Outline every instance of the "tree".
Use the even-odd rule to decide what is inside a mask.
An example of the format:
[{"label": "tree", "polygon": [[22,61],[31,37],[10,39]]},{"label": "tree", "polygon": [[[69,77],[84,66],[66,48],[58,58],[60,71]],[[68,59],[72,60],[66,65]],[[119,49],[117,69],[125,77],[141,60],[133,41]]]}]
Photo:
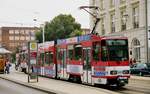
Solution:
[{"label": "tree", "polygon": [[83,34],[83,31],[76,30],[70,34],[70,37],[79,36]]},{"label": "tree", "polygon": [[40,28],[40,30],[36,32],[35,37],[36,35],[36,40],[38,40],[41,44],[42,40],[42,28]]},{"label": "tree", "polygon": [[[74,18],[70,15],[61,14],[57,16],[51,21],[46,23],[45,28],[45,41],[49,41],[59,39],[67,38],[71,36],[73,37],[74,36],[80,35],[82,34],[81,25],[75,21],[75,18]],[[36,39],[40,41],[38,42],[43,42],[41,41],[42,39],[42,28],[40,31],[36,33]]]}]

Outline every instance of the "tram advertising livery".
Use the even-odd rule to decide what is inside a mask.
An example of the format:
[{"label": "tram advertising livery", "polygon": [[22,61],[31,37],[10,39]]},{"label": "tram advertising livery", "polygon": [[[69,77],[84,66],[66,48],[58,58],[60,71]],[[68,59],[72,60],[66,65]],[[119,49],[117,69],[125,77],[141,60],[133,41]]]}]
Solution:
[{"label": "tram advertising livery", "polygon": [[129,71],[129,65],[128,46],[128,42],[126,37],[114,36],[107,36],[103,37],[96,35],[90,34],[92,35],[86,35],[65,39],[59,39],[56,41],[51,41],[40,44],[43,47],[38,47],[38,53],[39,59],[38,69],[39,75],[47,76],[48,77],[52,78],[70,80],[87,84],[92,84],[90,85],[99,84],[110,85],[123,86],[128,83],[128,80],[130,76]]}]

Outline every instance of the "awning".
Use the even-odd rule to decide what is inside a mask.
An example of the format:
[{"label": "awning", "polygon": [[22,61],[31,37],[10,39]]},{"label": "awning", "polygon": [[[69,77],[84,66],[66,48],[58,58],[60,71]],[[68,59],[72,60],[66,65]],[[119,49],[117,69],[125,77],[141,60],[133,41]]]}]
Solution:
[{"label": "awning", "polygon": [[6,49],[1,47],[0,50],[0,54],[8,54],[12,53],[12,52]]}]

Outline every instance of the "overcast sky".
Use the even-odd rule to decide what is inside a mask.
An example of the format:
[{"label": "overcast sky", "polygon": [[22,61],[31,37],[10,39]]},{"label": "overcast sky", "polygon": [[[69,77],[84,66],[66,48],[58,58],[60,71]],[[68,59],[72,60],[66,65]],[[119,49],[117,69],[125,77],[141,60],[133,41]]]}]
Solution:
[{"label": "overcast sky", "polygon": [[[79,10],[78,7],[83,5],[87,5],[89,4],[89,0],[0,0],[0,26],[6,26],[10,25],[17,26],[21,25],[25,26],[38,24],[39,22],[48,21],[52,20],[54,17],[60,14],[71,14],[74,18],[75,16],[76,21],[78,22],[85,28],[89,27],[89,17],[88,13],[82,10]],[[38,19],[38,22],[35,23],[33,20],[34,18]]]}]

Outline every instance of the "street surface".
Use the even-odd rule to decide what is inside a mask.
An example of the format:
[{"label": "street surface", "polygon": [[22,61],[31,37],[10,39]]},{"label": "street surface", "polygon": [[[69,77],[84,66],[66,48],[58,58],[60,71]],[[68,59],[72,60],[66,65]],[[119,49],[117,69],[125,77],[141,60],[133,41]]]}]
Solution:
[{"label": "street surface", "polygon": [[129,82],[129,84],[121,88],[112,87],[106,86],[97,85],[96,87],[97,87],[109,90],[114,91],[118,93],[125,94],[150,94],[150,80],[148,81],[147,81],[143,80],[145,81],[139,80],[130,79]]},{"label": "street surface", "polygon": [[126,94],[150,94],[150,81],[134,80],[130,80],[129,84],[123,88],[122,88],[118,90],[115,91]]},{"label": "street surface", "polygon": [[[146,80],[144,76],[144,78],[136,76],[130,77],[129,84],[124,87],[120,88],[118,88],[102,85],[91,86],[74,83],[69,82],[65,81],[52,79],[43,77],[39,77],[39,82],[37,83],[30,83],[30,84],[38,87],[42,87],[48,90],[48,89],[54,91],[61,92],[58,94],[65,94],[63,93],[72,94],[150,94],[150,77],[147,77]],[[15,84],[15,85],[11,83],[6,81],[0,80],[1,85],[0,86],[0,94],[10,94],[10,92],[17,92],[11,94],[24,94],[26,93],[21,93],[19,92],[23,91],[34,92],[29,94],[46,94],[44,93],[33,93],[36,91],[32,89],[30,90],[25,90],[28,89],[28,88],[18,85]],[[15,71],[12,67],[10,74],[0,74],[0,76],[6,78],[4,77],[15,80],[18,82],[28,83],[27,82],[27,75],[21,72]],[[10,91],[7,91],[7,88],[10,88]],[[5,93],[1,93],[5,91],[7,92]],[[15,91],[16,89],[17,87],[17,91]]]},{"label": "street surface", "polygon": [[0,80],[0,94],[49,94],[44,92],[43,92],[30,88],[16,84],[12,82],[1,79]]}]

